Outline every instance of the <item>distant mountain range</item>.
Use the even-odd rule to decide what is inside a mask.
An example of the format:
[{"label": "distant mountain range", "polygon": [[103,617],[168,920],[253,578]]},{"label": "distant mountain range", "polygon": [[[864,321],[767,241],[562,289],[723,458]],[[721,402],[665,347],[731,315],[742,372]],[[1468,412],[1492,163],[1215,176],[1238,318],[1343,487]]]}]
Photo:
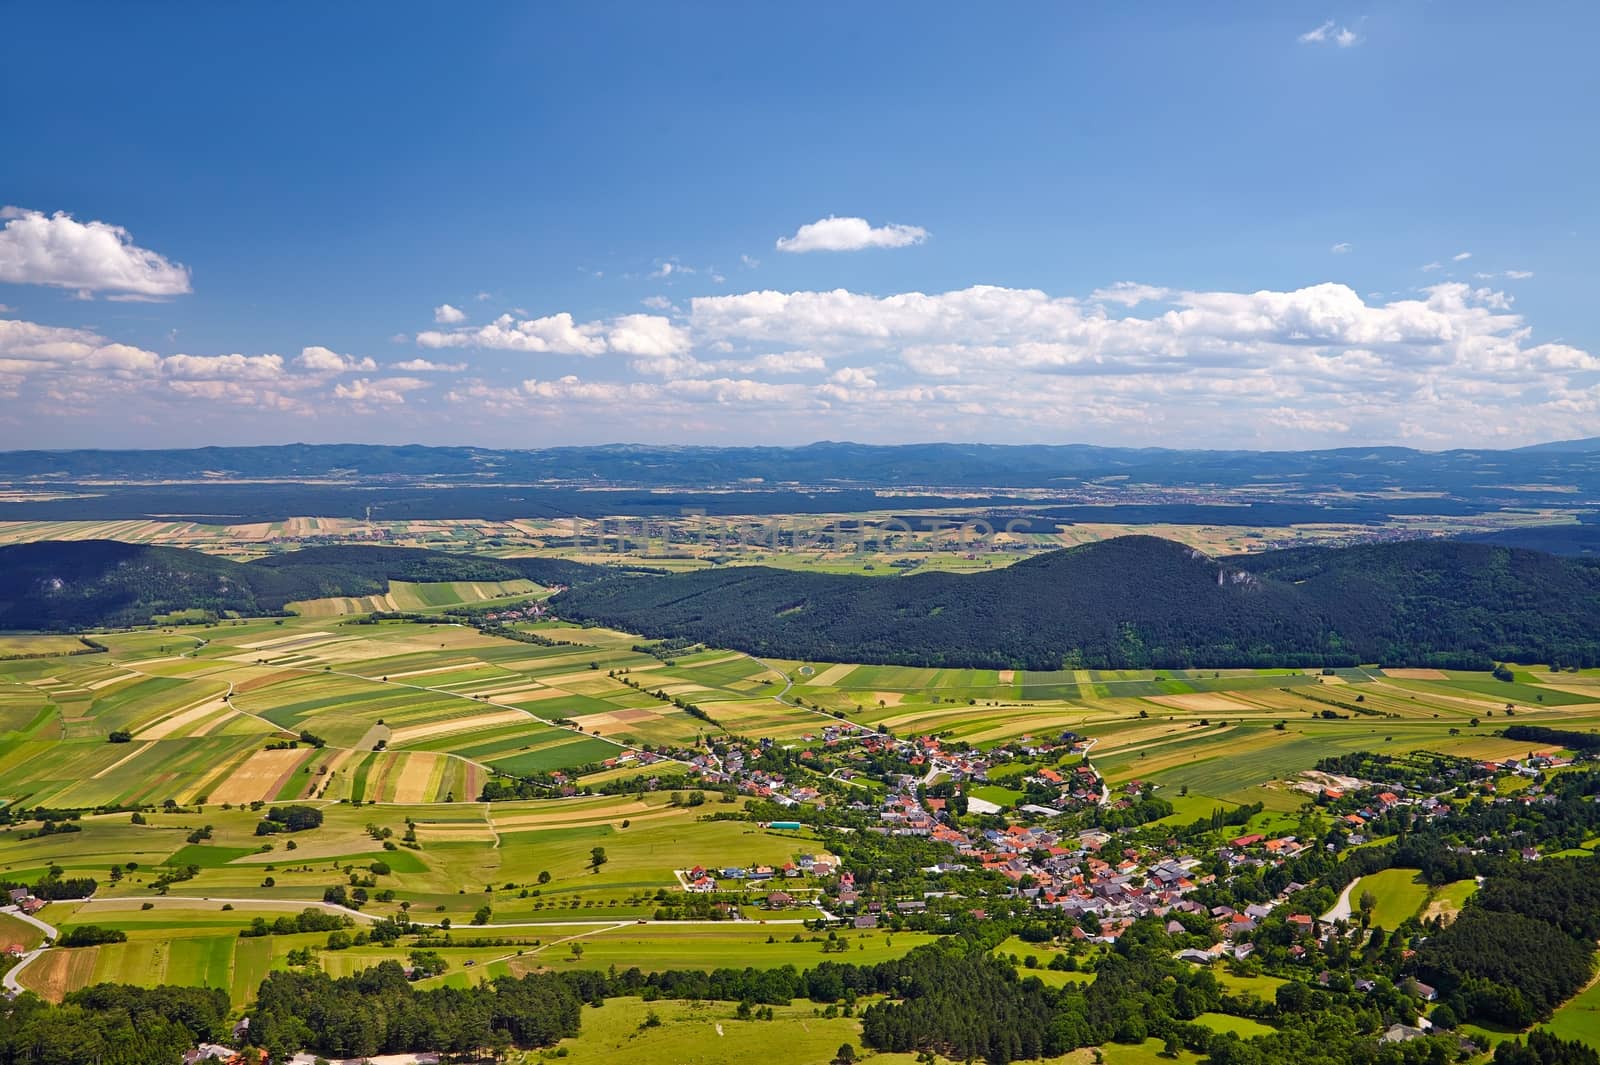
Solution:
[{"label": "distant mountain range", "polygon": [[1134,535],[1047,553],[988,573],[854,577],[752,567],[723,567],[678,574],[628,572],[552,559],[491,559],[414,549],[356,546],[307,549],[242,564],[192,551],[103,541],[37,543],[0,548],[0,628],[61,631],[147,622],[156,615],[192,608],[249,615],[277,612],[292,600],[383,593],[389,581],[504,580],[519,577],[571,586],[551,602],[561,616],[658,637],[682,638],[779,658],[1027,669],[1384,664],[1486,668],[1496,660],[1600,664],[1600,563],[1493,545],[1440,541],[1297,549],[1215,560],[1169,540]]},{"label": "distant mountain range", "polygon": [[454,447],[301,444],[259,447],[212,447],[183,450],[0,451],[0,481],[70,482],[272,479],[407,483],[549,484],[661,487],[783,486],[1060,488],[1109,478],[1177,486],[1250,487],[1273,481],[1301,491],[1311,488],[1457,491],[1501,485],[1581,485],[1600,490],[1600,438],[1543,444],[1514,450],[1462,449],[1434,452],[1395,447],[1347,448],[1312,451],[1229,451],[1053,445],[924,444],[882,446],[827,441],[800,447],[715,447],[616,445],[519,450]]}]

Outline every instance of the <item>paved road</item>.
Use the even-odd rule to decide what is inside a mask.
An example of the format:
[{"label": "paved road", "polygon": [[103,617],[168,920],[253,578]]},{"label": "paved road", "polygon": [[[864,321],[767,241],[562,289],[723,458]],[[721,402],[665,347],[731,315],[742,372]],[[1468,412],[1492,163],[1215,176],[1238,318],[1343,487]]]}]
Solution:
[{"label": "paved road", "polygon": [[[23,955],[21,960],[6,973],[0,981],[5,991],[14,994],[20,994],[24,989],[17,979],[18,975],[39,955],[48,949],[48,943]],[[0,907],[0,911],[42,930],[51,942],[60,936],[58,930],[51,925],[33,916],[22,912],[17,906]]]},{"label": "paved road", "polygon": [[[723,920],[685,920],[663,921],[597,917],[587,920],[534,921],[521,923],[453,924],[451,931],[506,930],[533,931],[550,927],[623,927],[641,924],[680,925],[717,925],[804,924],[805,918],[786,918]],[[347,915],[359,921],[374,922],[380,919],[374,915],[318,900],[297,900],[208,896],[169,896],[119,896],[115,901],[231,904],[244,907],[298,910],[310,907]],[[433,922],[414,920],[414,924],[424,927],[438,927]]]},{"label": "paved road", "polygon": [[1346,886],[1335,905],[1319,918],[1324,922],[1330,922],[1340,920],[1347,920],[1351,917],[1352,911],[1351,900],[1352,894],[1362,878],[1358,877]]}]

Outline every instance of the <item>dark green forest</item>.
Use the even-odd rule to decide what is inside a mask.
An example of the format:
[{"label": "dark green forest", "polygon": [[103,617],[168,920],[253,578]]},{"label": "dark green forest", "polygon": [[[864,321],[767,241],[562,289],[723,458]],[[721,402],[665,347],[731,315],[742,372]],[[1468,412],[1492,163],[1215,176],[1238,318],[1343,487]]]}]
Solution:
[{"label": "dark green forest", "polygon": [[526,558],[501,560],[419,549],[359,545],[316,547],[241,563],[191,550],[101,540],[64,542],[50,541],[0,547],[0,629],[73,630],[90,627],[148,624],[157,615],[196,609],[214,614],[259,615],[281,613],[288,602],[311,598],[383,594],[392,580],[418,582],[531,580],[545,584],[565,584],[600,570],[559,559]]},{"label": "dark green forest", "polygon": [[246,616],[279,613],[290,600],[383,593],[389,581],[530,580],[571,586],[553,601],[563,617],[782,658],[988,668],[1171,668],[1349,665],[1365,662],[1485,669],[1500,661],[1600,665],[1600,563],[1484,544],[1438,541],[1288,550],[1214,560],[1175,542],[1133,535],[1037,556],[1004,569],[972,575],[929,573],[890,578],[801,573],[764,567],[724,567],[672,575],[541,558],[487,558],[418,549],[365,546],[315,547],[239,563],[194,551],[102,541],[34,543],[0,548],[0,629],[72,630],[149,622],[159,615],[185,609]]},{"label": "dark green forest", "polygon": [[1180,544],[1145,536],[1128,536],[1041,555],[997,571],[973,575],[932,573],[886,578],[799,573],[762,567],[712,569],[648,579],[615,577],[575,586],[552,601],[561,615],[661,637],[683,638],[780,658],[960,667],[1021,668],[1159,668],[1348,665],[1364,662],[1487,669],[1496,661],[1549,661],[1579,665],[1600,664],[1600,565],[1527,551],[1447,541],[1301,549],[1213,560]]}]

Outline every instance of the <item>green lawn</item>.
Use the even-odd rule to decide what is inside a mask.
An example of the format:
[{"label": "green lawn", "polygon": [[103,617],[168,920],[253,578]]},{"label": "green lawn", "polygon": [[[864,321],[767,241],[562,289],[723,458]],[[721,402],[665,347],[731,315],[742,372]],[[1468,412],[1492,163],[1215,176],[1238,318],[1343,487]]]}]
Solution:
[{"label": "green lawn", "polygon": [[1220,1033],[1232,1033],[1246,1039],[1256,1036],[1272,1034],[1274,1028],[1253,1019],[1218,1013],[1207,1012],[1199,1015],[1194,1022]]},{"label": "green lawn", "polygon": [[[781,1060],[789,1065],[827,1065],[844,1042],[860,1046],[860,1023],[852,1018],[825,1019],[814,1015],[810,1002],[774,1007],[774,1021],[736,1021],[736,1003],[647,1002],[634,998],[619,998],[583,1010],[581,1034],[560,1044],[572,1061],[590,1065],[742,1065],[752,1062]],[[659,1021],[657,1026],[643,1027],[651,1015]]]},{"label": "green lawn", "polygon": [[1420,912],[1428,897],[1428,886],[1421,881],[1419,871],[1412,869],[1388,869],[1362,878],[1356,889],[1356,899],[1370,892],[1377,900],[1372,912],[1372,924],[1392,930]]},{"label": "green lawn", "polygon": [[1589,987],[1559,1008],[1545,1027],[1564,1039],[1575,1040],[1592,1047],[1600,1045],[1600,983],[1591,983]]}]

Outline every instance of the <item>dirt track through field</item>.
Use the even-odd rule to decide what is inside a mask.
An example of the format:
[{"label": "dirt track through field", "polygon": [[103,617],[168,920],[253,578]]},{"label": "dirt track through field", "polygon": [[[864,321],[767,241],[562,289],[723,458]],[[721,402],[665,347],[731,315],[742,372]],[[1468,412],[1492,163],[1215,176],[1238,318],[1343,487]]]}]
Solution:
[{"label": "dirt track through field", "polygon": [[223,695],[218,695],[172,714],[141,730],[135,738],[142,740],[158,740],[184,731],[189,726],[211,715],[227,709],[227,704]]}]

